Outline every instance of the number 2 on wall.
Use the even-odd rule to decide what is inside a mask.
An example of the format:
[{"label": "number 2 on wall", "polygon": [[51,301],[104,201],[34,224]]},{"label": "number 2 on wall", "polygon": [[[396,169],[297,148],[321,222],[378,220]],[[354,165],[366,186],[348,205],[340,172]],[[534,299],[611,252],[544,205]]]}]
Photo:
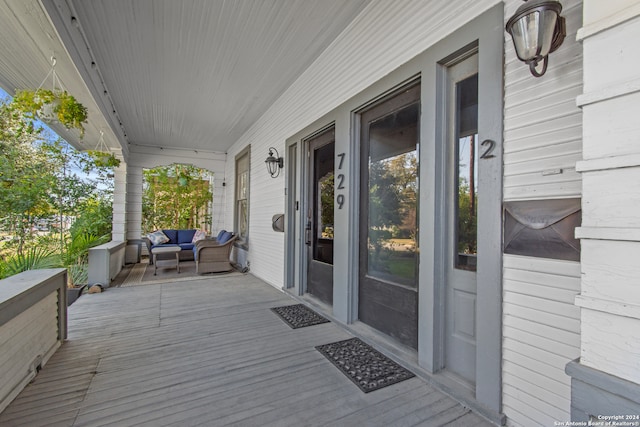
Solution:
[{"label": "number 2 on wall", "polygon": [[493,140],[487,139],[481,143],[482,147],[487,146],[486,150],[482,153],[480,157],[483,159],[495,158],[495,155],[491,153],[494,151],[496,143]]}]

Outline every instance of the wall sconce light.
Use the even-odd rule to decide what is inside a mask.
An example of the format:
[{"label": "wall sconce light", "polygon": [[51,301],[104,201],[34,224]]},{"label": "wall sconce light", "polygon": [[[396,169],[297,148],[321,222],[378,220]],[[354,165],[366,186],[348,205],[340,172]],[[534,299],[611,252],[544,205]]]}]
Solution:
[{"label": "wall sconce light", "polygon": [[[527,3],[520,6],[515,13],[508,21],[506,25],[506,30],[512,37],[517,57],[522,61],[529,65],[530,72],[536,77],[540,77],[546,73],[549,53],[554,52],[563,42],[566,35],[566,26],[564,17],[559,16],[563,6],[556,0],[523,0]],[[542,63],[542,68],[538,72],[538,66]]]},{"label": "wall sconce light", "polygon": [[[270,146],[268,156],[265,161],[268,171],[272,178],[278,177],[280,171],[283,167],[284,161],[282,157],[279,157],[278,151],[274,148]],[[273,155],[275,151],[275,156]]]}]

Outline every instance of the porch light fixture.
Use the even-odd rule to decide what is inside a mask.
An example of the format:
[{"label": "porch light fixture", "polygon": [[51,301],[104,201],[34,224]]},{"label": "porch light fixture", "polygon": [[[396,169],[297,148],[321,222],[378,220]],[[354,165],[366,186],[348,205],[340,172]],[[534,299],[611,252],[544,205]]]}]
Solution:
[{"label": "porch light fixture", "polygon": [[[282,157],[279,157],[278,151],[274,148],[270,146],[268,156],[265,161],[266,166],[268,171],[273,179],[279,175],[280,171],[283,167],[284,161]],[[275,151],[275,156],[273,155]]]},{"label": "porch light fixture", "polygon": [[563,42],[566,35],[566,26],[564,17],[559,16],[563,6],[556,0],[524,0],[525,4],[520,6],[506,24],[506,30],[512,37],[517,57],[528,65],[533,76],[540,77],[545,74],[548,62],[548,54],[558,49]]}]

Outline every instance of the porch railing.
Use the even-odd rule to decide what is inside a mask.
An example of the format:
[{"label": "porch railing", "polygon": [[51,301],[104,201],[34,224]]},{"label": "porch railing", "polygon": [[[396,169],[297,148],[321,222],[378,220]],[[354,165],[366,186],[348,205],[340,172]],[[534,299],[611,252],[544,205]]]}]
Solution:
[{"label": "porch railing", "polygon": [[67,335],[67,295],[66,291],[67,275],[66,269],[44,269],[27,271],[0,281],[0,357],[0,413],[4,410],[8,405],[33,378],[60,346]]},{"label": "porch railing", "polygon": [[126,242],[120,241],[111,241],[109,242],[89,249],[89,260],[88,283],[90,285],[100,284],[104,287],[108,287],[112,281],[122,269],[125,263]]}]

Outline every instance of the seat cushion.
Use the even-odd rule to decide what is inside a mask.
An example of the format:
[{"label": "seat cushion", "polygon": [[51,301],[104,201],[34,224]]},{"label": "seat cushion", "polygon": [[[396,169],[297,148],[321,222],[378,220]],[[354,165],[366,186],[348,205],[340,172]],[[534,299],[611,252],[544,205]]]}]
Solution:
[{"label": "seat cushion", "polygon": [[167,243],[163,243],[165,244],[153,245],[151,246],[151,250],[155,249],[153,248],[164,247],[178,247],[178,245],[177,244]]},{"label": "seat cushion", "polygon": [[169,243],[175,244],[179,243],[178,240],[178,230],[172,229],[165,229],[163,230],[162,230],[169,239]]},{"label": "seat cushion", "polygon": [[190,243],[179,243],[178,246],[184,251],[192,250],[193,249],[195,245],[193,243],[189,242]]},{"label": "seat cushion", "polygon": [[181,230],[177,230],[177,243],[180,244],[187,243],[191,243],[196,232],[196,230],[194,229],[179,229]]},{"label": "seat cushion", "polygon": [[227,234],[227,231],[223,229],[222,228],[215,239],[219,241],[226,232]]},{"label": "seat cushion", "polygon": [[147,237],[154,246],[157,245],[163,244],[169,242],[170,239],[162,230],[158,230],[154,232],[147,235]]}]

